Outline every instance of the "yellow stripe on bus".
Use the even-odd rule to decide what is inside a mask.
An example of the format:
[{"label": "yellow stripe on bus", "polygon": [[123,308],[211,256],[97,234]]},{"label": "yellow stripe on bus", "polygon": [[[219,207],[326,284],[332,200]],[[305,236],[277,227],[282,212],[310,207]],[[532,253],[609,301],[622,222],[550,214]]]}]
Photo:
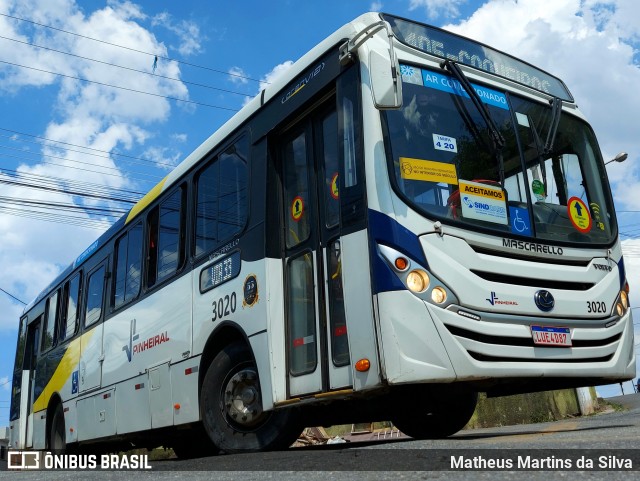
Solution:
[{"label": "yellow stripe on bus", "polygon": [[167,179],[167,177],[165,177],[154,187],[146,194],[133,206],[128,215],[126,220],[125,225],[127,224],[134,218],[145,208],[159,196],[162,190]]},{"label": "yellow stripe on bus", "polygon": [[[92,336],[96,329],[91,330],[71,342],[67,348],[53,375],[42,392],[34,403],[33,408],[33,412],[37,412],[47,408],[52,394],[57,392],[60,393],[74,371],[79,369],[79,361],[80,357],[81,343],[87,344]],[[61,395],[64,401],[66,397]]]}]

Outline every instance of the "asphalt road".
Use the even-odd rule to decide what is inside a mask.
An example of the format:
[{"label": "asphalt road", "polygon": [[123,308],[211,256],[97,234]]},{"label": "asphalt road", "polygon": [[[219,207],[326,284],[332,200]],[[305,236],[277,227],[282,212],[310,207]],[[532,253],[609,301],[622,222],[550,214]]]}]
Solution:
[{"label": "asphalt road", "polygon": [[[153,472],[0,472],[0,478],[46,481],[53,480],[103,479],[116,480],[142,479],[159,480],[187,479],[191,481],[201,480],[258,480],[303,479],[307,481],[333,479],[349,480],[362,479],[438,479],[483,480],[539,479],[547,481],[557,479],[620,479],[640,479],[640,393],[611,399],[615,403],[624,406],[623,410],[553,422],[463,431],[448,439],[423,441],[397,438],[371,442],[354,442],[336,445],[295,448],[278,452],[237,455],[223,455],[193,460],[172,460],[152,462]],[[579,461],[583,470],[575,471]],[[523,467],[529,470],[516,471]]]}]

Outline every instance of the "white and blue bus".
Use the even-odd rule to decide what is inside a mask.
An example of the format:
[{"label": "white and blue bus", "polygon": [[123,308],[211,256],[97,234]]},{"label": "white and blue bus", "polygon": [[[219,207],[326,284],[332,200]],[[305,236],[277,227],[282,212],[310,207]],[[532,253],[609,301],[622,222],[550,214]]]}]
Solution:
[{"label": "white and blue bus", "polygon": [[628,289],[611,192],[597,140],[563,81],[519,59],[450,32],[385,14],[367,13],[341,28],[296,62],[284,78],[270,85],[189,156],[90,247],[25,309],[20,321],[11,406],[11,446],[15,449],[112,449],[130,446],[173,446],[179,456],[288,447],[304,426],[387,420],[417,438],[449,436],[462,428],[473,414],[478,392],[499,395],[619,382],[635,376],[634,341]]}]

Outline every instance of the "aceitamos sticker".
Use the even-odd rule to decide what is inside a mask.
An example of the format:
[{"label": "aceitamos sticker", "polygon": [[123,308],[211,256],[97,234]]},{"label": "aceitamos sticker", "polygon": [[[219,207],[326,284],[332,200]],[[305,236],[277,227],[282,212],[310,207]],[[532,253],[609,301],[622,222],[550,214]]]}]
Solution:
[{"label": "aceitamos sticker", "polygon": [[507,225],[508,221],[506,202],[506,196],[501,188],[482,183],[460,180],[459,183],[462,214],[464,218],[479,220]]}]

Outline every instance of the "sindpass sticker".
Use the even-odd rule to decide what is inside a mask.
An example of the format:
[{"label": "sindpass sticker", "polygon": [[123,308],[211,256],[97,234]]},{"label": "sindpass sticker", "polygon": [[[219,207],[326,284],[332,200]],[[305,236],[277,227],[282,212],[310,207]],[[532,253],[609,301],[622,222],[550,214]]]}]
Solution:
[{"label": "sindpass sticker", "polygon": [[460,194],[460,199],[463,217],[495,223],[507,225],[508,221],[506,202],[506,197],[502,188],[481,183],[459,180]]}]

